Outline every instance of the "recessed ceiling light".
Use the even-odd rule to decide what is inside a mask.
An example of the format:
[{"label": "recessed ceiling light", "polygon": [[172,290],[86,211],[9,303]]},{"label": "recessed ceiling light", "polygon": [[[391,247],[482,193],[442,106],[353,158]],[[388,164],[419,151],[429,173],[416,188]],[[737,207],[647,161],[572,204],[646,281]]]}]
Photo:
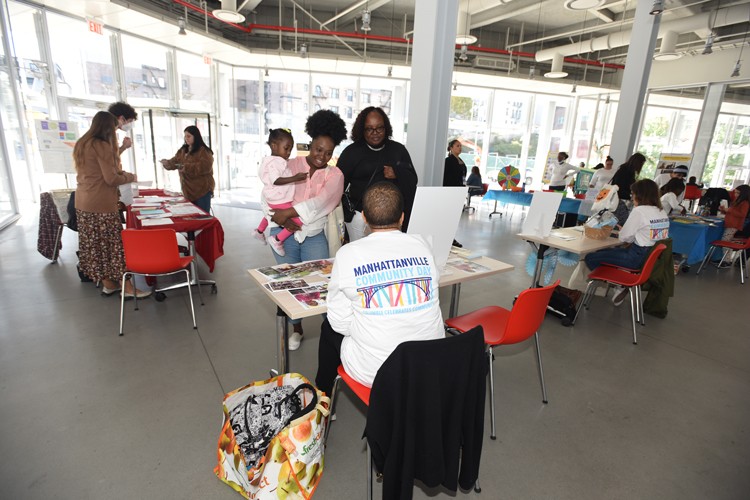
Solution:
[{"label": "recessed ceiling light", "polygon": [[564,3],[565,8],[572,10],[584,10],[595,9],[600,7],[605,4],[605,0],[566,0]]},{"label": "recessed ceiling light", "polygon": [[682,57],[682,53],[672,52],[668,52],[664,53],[660,52],[655,54],[653,58],[654,60],[663,61],[669,61],[676,60]]},{"label": "recessed ceiling light", "polygon": [[240,23],[245,21],[245,16],[235,11],[222,9],[217,9],[212,11],[213,16],[223,21],[227,22],[236,23]]}]

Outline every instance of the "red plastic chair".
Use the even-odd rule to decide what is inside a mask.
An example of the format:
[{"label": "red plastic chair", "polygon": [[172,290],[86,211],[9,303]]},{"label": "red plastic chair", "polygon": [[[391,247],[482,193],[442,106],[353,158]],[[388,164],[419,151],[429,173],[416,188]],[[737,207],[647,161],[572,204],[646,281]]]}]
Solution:
[{"label": "red plastic chair", "polygon": [[[711,261],[711,258],[714,252],[718,248],[723,248],[740,252],[739,263],[740,261],[740,272],[741,284],[744,284],[747,276],[747,264],[746,251],[750,249],[750,238],[745,239],[731,240],[727,241],[721,240],[716,240],[712,242],[708,252],[704,258],[696,274],[700,274],[700,273],[707,263]],[[727,255],[726,251],[716,269],[725,261]]]},{"label": "red plastic chair", "polygon": [[597,281],[617,285],[628,288],[630,299],[633,336],[633,344],[637,344],[636,322],[646,325],[643,311],[641,286],[649,280],[655,264],[661,254],[667,247],[663,244],[657,244],[651,252],[640,270],[620,267],[607,264],[603,264],[589,274],[589,282],[582,301],[579,305],[573,323],[574,324],[582,307],[589,308],[589,303],[593,295]]},{"label": "red plastic chair", "polygon": [[[347,373],[342,365],[338,365],[337,374],[331,393],[331,402],[330,406],[331,416],[335,413],[339,390],[341,381],[345,383],[363,403],[369,407],[370,401],[371,388],[364,385],[356,381]],[[367,460],[368,464],[367,473],[367,499],[372,500],[373,496],[373,484],[372,480],[373,464],[371,449],[366,439],[367,451]],[[441,370],[447,370],[451,368],[455,369],[456,363],[466,365],[469,361],[460,359],[449,359],[438,367]],[[439,342],[442,350],[455,355],[451,342],[444,343],[453,339],[449,338],[424,342]],[[328,420],[324,436],[324,445],[326,444],[333,419],[332,416]],[[477,479],[473,489],[478,493],[482,491]],[[483,334],[478,329],[473,332],[467,334],[479,337]],[[417,355],[422,356],[423,352],[412,350],[411,356]],[[420,344],[420,341],[412,341],[407,344]],[[398,348],[406,347],[403,343]],[[408,385],[408,379],[403,382]],[[480,425],[483,426],[483,417]]]},{"label": "red plastic chair", "polygon": [[493,360],[492,349],[496,346],[520,343],[534,335],[538,365],[538,369],[543,395],[543,403],[548,403],[544,378],[538,331],[544,319],[549,302],[554,290],[559,284],[560,280],[553,284],[545,287],[526,289],[519,294],[511,311],[499,306],[488,306],[463,315],[448,319],[445,323],[448,329],[464,333],[478,325],[483,326],[485,343],[489,349],[488,361],[491,403],[490,407],[491,417],[491,439],[496,439],[495,418]]},{"label": "red plastic chair", "polygon": [[689,209],[692,213],[694,207],[695,201],[700,199],[702,195],[702,191],[698,186],[694,185],[686,185],[685,187],[684,200],[690,201]]},{"label": "red plastic chair", "polygon": [[[126,280],[130,277],[135,290],[135,275],[150,276],[158,276],[169,275],[184,272],[186,278],[194,330],[197,329],[190,283],[189,267],[194,257],[190,256],[184,257],[179,254],[176,232],[172,229],[140,230],[126,229],[121,232],[126,264],[126,270],[122,278],[122,290],[124,291]],[[120,327],[118,335],[123,336],[124,310],[124,303],[125,297],[124,292],[121,297]],[[134,296],[135,310],[138,310],[138,299]]]}]

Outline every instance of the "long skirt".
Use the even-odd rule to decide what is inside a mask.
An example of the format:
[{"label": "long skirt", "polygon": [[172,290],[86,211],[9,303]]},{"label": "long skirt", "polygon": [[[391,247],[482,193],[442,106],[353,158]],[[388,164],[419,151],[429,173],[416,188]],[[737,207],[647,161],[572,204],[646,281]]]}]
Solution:
[{"label": "long skirt", "polygon": [[81,271],[91,279],[96,281],[107,279],[119,283],[126,268],[121,236],[122,226],[118,213],[94,213],[77,210],[79,241],[79,255]]}]

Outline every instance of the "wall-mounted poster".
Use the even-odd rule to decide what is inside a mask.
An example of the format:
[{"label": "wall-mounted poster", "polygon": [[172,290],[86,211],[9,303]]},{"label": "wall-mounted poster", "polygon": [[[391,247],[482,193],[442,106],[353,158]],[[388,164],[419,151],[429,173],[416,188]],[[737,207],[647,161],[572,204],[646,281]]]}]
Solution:
[{"label": "wall-mounted poster", "polygon": [[35,123],[43,169],[45,173],[75,174],[75,168],[72,155],[74,146],[78,138],[78,128],[76,123],[66,121],[46,120],[36,120]]}]

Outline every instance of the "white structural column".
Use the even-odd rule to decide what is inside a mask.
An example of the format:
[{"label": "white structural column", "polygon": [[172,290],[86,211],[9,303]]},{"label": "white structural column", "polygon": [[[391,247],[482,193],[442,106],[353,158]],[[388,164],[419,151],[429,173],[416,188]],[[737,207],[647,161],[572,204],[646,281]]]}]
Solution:
[{"label": "white structural column", "polygon": [[456,18],[458,10],[458,0],[444,0],[440,1],[416,1],[414,40],[414,46],[411,70],[411,86],[409,104],[407,140],[406,146],[411,156],[419,178],[419,184],[425,186],[441,186],[446,150],[456,29]]},{"label": "white structural column", "polygon": [[726,87],[725,83],[718,83],[716,84],[709,84],[706,91],[693,149],[693,157],[691,162],[689,175],[698,177],[699,182],[702,176],[718,119]]},{"label": "white structural column", "polygon": [[649,13],[653,4],[652,0],[638,0],[633,29],[624,70],[619,103],[613,131],[610,153],[616,164],[624,163],[634,151],[635,145],[638,135],[638,128],[643,110],[643,105],[652,63],[652,59],[658,32],[660,16],[653,16]]}]

